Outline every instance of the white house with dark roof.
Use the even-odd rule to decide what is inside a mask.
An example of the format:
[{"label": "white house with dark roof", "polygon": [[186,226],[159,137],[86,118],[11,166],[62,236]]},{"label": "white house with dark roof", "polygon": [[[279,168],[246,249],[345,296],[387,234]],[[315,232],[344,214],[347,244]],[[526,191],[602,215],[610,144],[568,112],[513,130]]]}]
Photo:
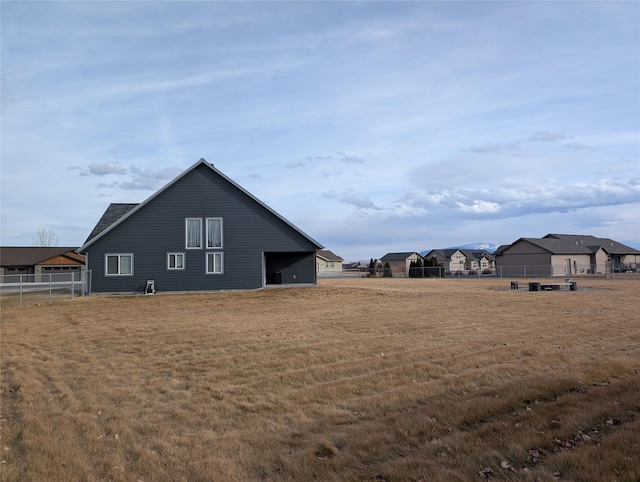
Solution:
[{"label": "white house with dark roof", "polygon": [[444,267],[445,271],[452,272],[459,272],[475,270],[476,271],[493,270],[495,266],[495,259],[493,255],[485,250],[475,250],[456,248],[448,248],[444,249],[433,249],[424,255],[424,259],[434,258]]},{"label": "white house with dark roof", "polygon": [[341,273],[343,268],[343,258],[335,254],[329,250],[320,250],[316,252],[316,260],[318,275],[322,274]]},{"label": "white house with dark roof", "polygon": [[640,251],[608,238],[600,238],[589,235],[548,234],[542,238],[521,238],[509,245],[500,246],[494,254],[496,258],[496,266],[499,272],[506,274],[520,272],[522,266],[527,266],[527,273],[533,275],[571,275],[591,273],[605,273],[612,269],[620,271],[636,270],[640,261]]}]

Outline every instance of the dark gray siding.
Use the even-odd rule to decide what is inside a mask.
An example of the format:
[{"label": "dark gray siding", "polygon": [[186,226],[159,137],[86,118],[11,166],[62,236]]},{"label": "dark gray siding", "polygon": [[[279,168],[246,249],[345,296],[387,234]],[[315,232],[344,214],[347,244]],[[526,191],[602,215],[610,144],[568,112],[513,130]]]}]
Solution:
[{"label": "dark gray siding", "polygon": [[[263,287],[263,262],[265,253],[290,253],[294,258],[283,267],[283,283],[315,283],[315,252],[317,245],[204,164],[199,165],[157,195],[87,248],[89,269],[92,269],[92,290],[97,292],[142,291],[148,279],[154,279],[157,291],[244,289]],[[205,274],[206,253],[217,250],[185,249],[185,219],[189,217],[202,218],[204,243],[205,217],[219,217],[223,219],[223,242],[224,274]],[[106,253],[134,253],[133,276],[105,276],[105,257]],[[169,252],[185,253],[185,271],[167,271],[167,256]]]}]

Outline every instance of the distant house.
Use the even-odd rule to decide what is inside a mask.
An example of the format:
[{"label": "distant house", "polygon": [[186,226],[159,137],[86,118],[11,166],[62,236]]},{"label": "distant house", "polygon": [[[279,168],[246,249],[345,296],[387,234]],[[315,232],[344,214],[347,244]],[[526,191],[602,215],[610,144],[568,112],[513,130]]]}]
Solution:
[{"label": "distant house", "polygon": [[334,254],[331,250],[321,250],[316,253],[317,270],[319,274],[338,273],[341,273],[343,268],[343,258]]},{"label": "distant house", "polygon": [[141,204],[111,204],[78,252],[87,254],[88,268],[92,270],[92,292],[125,292],[148,291],[150,285],[158,291],[253,289],[272,284],[316,284],[316,252],[321,245],[204,160],[200,160]]},{"label": "distant house", "polygon": [[457,248],[447,248],[445,249],[434,249],[425,254],[424,258],[427,259],[433,257],[443,266],[446,271],[451,272],[461,272],[473,270],[477,271],[492,270],[495,266],[495,259],[492,254],[484,250],[473,250]]},{"label": "distant house", "polygon": [[48,274],[55,274],[55,281],[71,280],[72,273],[75,280],[80,280],[85,267],[85,257],[77,253],[75,247],[0,247],[0,281],[7,283],[19,282],[21,274],[23,282],[36,282],[49,281]]},{"label": "distant house", "polygon": [[364,263],[360,261],[354,261],[345,263],[344,260],[342,264],[342,269],[345,270],[349,270],[353,271],[358,270],[366,271],[368,268],[368,264]]},{"label": "distant house", "polygon": [[422,258],[417,252],[400,252],[396,253],[387,253],[379,260],[383,266],[388,262],[393,277],[408,277],[410,264]]},{"label": "distant house", "polygon": [[439,264],[443,266],[446,272],[451,272],[464,271],[466,268],[467,256],[461,249],[453,248],[449,248],[445,249],[433,249],[424,255],[424,259],[435,258]]},{"label": "distant house", "polygon": [[527,274],[571,275],[586,273],[603,273],[612,269],[620,271],[636,270],[640,261],[640,251],[608,238],[600,238],[588,235],[548,234],[542,238],[521,238],[509,245],[500,246],[495,252],[497,269],[506,274],[513,272],[520,272],[522,266],[527,266]]}]

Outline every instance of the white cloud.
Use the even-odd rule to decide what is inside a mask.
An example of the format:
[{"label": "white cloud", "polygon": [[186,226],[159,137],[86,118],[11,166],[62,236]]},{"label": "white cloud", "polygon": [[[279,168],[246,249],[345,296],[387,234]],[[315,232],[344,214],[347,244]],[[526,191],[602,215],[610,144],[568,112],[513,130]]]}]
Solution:
[{"label": "white cloud", "polygon": [[461,202],[456,202],[456,204],[462,212],[468,213],[479,214],[494,214],[499,212],[501,208],[499,204],[492,202],[485,201],[481,200],[473,200],[472,204],[465,204]]},{"label": "white cloud", "polygon": [[102,176],[111,174],[122,175],[126,173],[125,167],[124,169],[119,162],[107,162],[102,164],[98,163],[93,163],[89,164],[88,169],[89,173],[95,175]]},{"label": "white cloud", "polygon": [[332,190],[324,193],[324,197],[337,200],[342,203],[351,205],[357,208],[365,209],[380,210],[368,196],[357,194],[351,189],[343,192],[337,192]]},{"label": "white cloud", "polygon": [[287,169],[304,167],[306,165],[302,162],[298,162],[300,161],[296,162],[285,164],[284,168]]},{"label": "white cloud", "polygon": [[361,158],[353,156],[348,155],[344,153],[340,152],[338,154],[340,162],[342,162],[352,164],[364,164],[365,160]]},{"label": "white cloud", "polygon": [[[335,252],[364,251],[362,257],[384,255],[366,250],[410,250],[482,240],[499,244],[524,235],[544,235],[547,231],[594,229],[607,237],[637,239],[638,226],[629,217],[639,198],[637,181],[640,145],[640,61],[637,55],[640,14],[633,3],[492,3],[474,4],[419,2],[290,2],[191,2],[186,4],[131,2],[7,2],[2,14],[2,242],[30,242],[41,220],[64,229],[67,212],[61,193],[73,192],[77,207],[73,220],[87,229],[72,228],[58,236],[65,244],[80,244],[104,210],[106,202],[139,202],[202,157],[216,160],[216,166]],[[34,191],[34,202],[23,200],[26,185]]]}]

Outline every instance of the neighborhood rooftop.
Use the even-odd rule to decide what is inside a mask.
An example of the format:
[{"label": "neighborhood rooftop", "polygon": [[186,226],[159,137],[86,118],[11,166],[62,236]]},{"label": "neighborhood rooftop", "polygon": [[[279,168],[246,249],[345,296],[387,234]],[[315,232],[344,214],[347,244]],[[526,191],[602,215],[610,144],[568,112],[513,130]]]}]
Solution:
[{"label": "neighborhood rooftop", "polygon": [[405,260],[411,256],[415,254],[419,254],[416,252],[398,252],[396,253],[388,253],[384,255],[381,259],[381,261],[392,261]]},{"label": "neighborhood rooftop", "polygon": [[75,252],[78,247],[1,247],[0,252],[1,266],[5,267],[20,266],[32,266],[60,255],[64,255],[68,257],[72,257],[77,260],[84,260],[84,256],[79,255]]},{"label": "neighborhood rooftop", "polygon": [[521,241],[525,241],[535,245],[551,253],[576,254],[588,254],[595,253],[601,247],[607,252],[611,254],[639,254],[638,250],[608,238],[600,238],[588,235],[548,234],[542,238],[521,238],[511,245],[506,245],[500,246],[494,254],[499,255],[514,244]]},{"label": "neighborhood rooftop", "polygon": [[328,250],[320,250],[315,254],[319,257],[324,259],[328,261],[343,261],[343,258],[333,253],[332,251]]}]

